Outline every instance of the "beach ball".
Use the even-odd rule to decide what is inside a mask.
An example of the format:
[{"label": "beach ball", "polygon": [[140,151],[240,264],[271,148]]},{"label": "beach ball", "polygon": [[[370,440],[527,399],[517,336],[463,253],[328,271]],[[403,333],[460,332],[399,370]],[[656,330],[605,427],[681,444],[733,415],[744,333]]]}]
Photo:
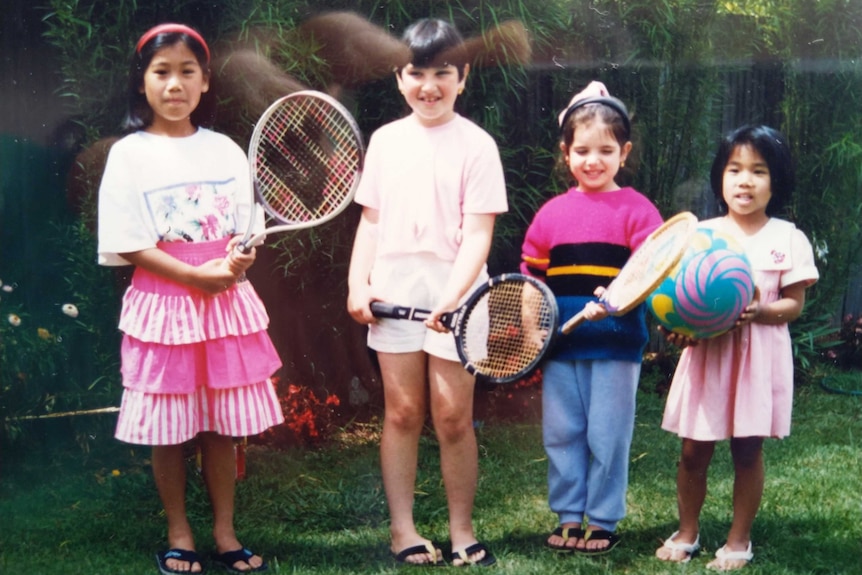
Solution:
[{"label": "beach ball", "polygon": [[647,307],[658,322],[668,330],[699,339],[706,339],[720,335],[732,328],[744,309],[753,299],[755,287],[751,265],[740,244],[728,234],[705,227],[698,227],[697,232],[679,262],[667,277],[647,299]]}]

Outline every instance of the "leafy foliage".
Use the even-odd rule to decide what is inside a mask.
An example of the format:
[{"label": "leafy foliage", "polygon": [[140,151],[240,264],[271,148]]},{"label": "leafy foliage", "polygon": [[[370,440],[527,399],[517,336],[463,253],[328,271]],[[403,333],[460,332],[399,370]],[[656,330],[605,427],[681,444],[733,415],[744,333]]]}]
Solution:
[{"label": "leafy foliage", "polygon": [[[814,243],[822,279],[811,289],[806,316],[793,331],[800,367],[815,368],[838,317],[855,309],[837,311],[862,252],[862,146],[858,141],[862,119],[862,18],[854,0],[746,0],[715,2],[704,0],[550,0],[457,0],[452,2],[359,0],[225,0],[217,3],[189,0],[170,3],[128,0],[107,4],[93,0],[50,0],[45,15],[46,37],[59,53],[63,88],[70,114],[83,128],[89,143],[114,134],[123,111],[127,61],[135,38],[150,25],[169,19],[194,24],[222,53],[236,47],[247,48],[274,64],[276,72],[299,84],[336,93],[354,112],[365,135],[404,112],[403,102],[390,75],[347,83],[328,54],[327,38],[296,34],[310,17],[332,10],[347,10],[396,37],[417,17],[436,16],[453,21],[468,40],[509,21],[519,21],[529,33],[532,56],[529,64],[475,66],[459,103],[460,111],[491,133],[500,145],[509,191],[510,212],[498,218],[490,265],[492,272],[510,271],[518,265],[522,236],[536,208],[566,185],[557,172],[557,111],[592,78],[601,80],[631,107],[635,131],[635,150],[623,179],[652,198],[665,215],[688,209],[705,218],[716,213],[706,179],[718,135],[744,122],[768,122],[788,134],[797,159],[798,186],[789,215]],[[355,211],[324,227],[278,238],[279,271],[296,293],[308,293],[330,285],[332,302],[341,302],[356,219]],[[244,145],[256,115],[255,107],[230,94],[222,100],[216,127]],[[98,294],[98,285],[78,283],[77,289]]]},{"label": "leafy foliage", "polygon": [[119,338],[117,330],[118,300],[109,271],[92,265],[95,243],[91,233],[83,225],[70,224],[57,227],[54,233],[56,253],[65,253],[65,260],[58,263],[63,280],[48,290],[42,289],[43,298],[29,305],[26,292],[35,288],[6,277],[0,307],[0,414],[3,422],[0,438],[15,439],[21,428],[18,418],[22,416],[47,416],[53,413],[103,407],[117,404],[119,394],[119,362],[116,352],[119,348]]}]

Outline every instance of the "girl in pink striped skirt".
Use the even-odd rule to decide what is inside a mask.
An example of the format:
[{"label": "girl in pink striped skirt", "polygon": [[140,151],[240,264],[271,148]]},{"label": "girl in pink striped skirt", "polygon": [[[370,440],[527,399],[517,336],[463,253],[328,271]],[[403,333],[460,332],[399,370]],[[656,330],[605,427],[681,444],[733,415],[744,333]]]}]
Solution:
[{"label": "girl in pink striped skirt", "polygon": [[[269,315],[244,273],[256,259],[254,249],[247,256],[234,252],[235,236],[249,228],[252,198],[245,154],[231,139],[201,127],[208,109],[206,95],[209,89],[209,49],[197,31],[180,24],[164,24],[147,31],[138,42],[132,62],[126,128],[129,133],[111,148],[99,192],[99,264],[136,266],[131,284],[124,296],[119,326],[123,334],[121,357],[124,393],[115,437],[128,443],[151,445],[153,474],[168,522],[168,547],[155,556],[161,573],[197,573],[204,570],[185,511],[186,468],[182,444],[195,438],[202,452],[202,470],[213,508],[214,561],[232,571],[263,571],[268,565],[238,541],[233,525],[235,476],[233,437],[258,434],[284,420],[270,377],[282,365],[267,332]],[[262,217],[255,226],[262,229]]]}]

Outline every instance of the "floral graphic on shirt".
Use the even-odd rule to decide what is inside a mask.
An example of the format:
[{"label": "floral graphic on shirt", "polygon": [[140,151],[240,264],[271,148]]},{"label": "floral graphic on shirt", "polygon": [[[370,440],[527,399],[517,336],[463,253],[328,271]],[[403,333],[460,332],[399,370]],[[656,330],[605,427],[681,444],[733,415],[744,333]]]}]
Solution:
[{"label": "floral graphic on shirt", "polygon": [[784,253],[774,249],[770,252],[774,263],[779,264],[783,262],[785,258],[785,254]]},{"label": "floral graphic on shirt", "polygon": [[223,182],[209,182],[187,183],[151,191],[145,194],[147,205],[160,239],[164,241],[178,241],[191,242],[216,240],[235,233],[237,229],[236,206],[237,183],[234,179]]}]

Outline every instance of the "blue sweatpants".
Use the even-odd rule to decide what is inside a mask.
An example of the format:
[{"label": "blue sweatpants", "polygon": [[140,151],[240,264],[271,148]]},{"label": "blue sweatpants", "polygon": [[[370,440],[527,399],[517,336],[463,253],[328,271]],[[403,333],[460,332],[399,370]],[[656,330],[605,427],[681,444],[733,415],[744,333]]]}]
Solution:
[{"label": "blue sweatpants", "polygon": [[587,519],[590,524],[612,531],[625,515],[629,457],[634,425],[636,392],[641,366],[639,362],[608,360],[548,360],[543,367],[543,442],[549,461],[548,480],[550,509],[559,515],[560,523],[580,523]]}]

